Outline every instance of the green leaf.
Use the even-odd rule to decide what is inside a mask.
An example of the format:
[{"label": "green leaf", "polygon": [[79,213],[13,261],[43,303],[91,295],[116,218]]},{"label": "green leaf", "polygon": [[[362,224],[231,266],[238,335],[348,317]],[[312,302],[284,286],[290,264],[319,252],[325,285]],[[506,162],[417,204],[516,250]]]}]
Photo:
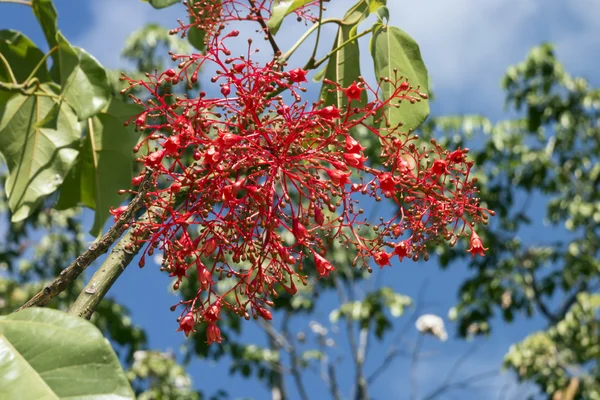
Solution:
[{"label": "green leaf", "polygon": [[[28,37],[19,32],[11,30],[0,30],[0,52],[4,57],[8,63],[18,83],[23,83],[29,76],[39,63],[43,60],[44,54]],[[46,66],[44,62],[34,75],[41,82],[48,82],[50,79]],[[0,61],[0,81],[5,82],[12,82],[11,77],[6,65]]]},{"label": "green leaf", "polygon": [[[80,127],[76,117],[67,103],[58,103],[48,96],[42,96],[17,94],[12,97],[0,109],[0,151],[4,157],[9,171],[5,187],[7,193],[9,207],[13,213],[12,221],[17,222],[27,218],[44,197],[54,192],[61,183],[74,162],[78,152],[74,147],[80,135]],[[57,90],[52,84],[42,84],[40,89],[48,94],[54,94]]]},{"label": "green leaf", "polygon": [[127,104],[113,97],[107,111],[96,115],[86,121],[87,134],[76,165],[61,188],[61,194],[57,206],[58,210],[72,207],[78,204],[82,204],[96,211],[93,226],[89,234],[96,236],[101,233],[104,224],[109,216],[109,207],[115,207],[123,202],[124,197],[118,194],[118,190],[130,188],[133,171],[133,165],[134,159],[132,149],[136,144],[138,137],[132,126],[125,127],[123,123],[132,116],[140,112],[141,108],[131,104]]},{"label": "green leaf", "polygon": [[291,13],[300,8],[313,1],[314,0],[275,0],[273,4],[271,18],[267,21],[267,25],[271,34],[275,35],[278,31],[284,18]]},{"label": "green leaf", "polygon": [[[367,18],[369,14],[369,6],[365,1],[361,0],[350,9],[346,14],[344,18],[344,24],[339,28],[334,41],[332,51],[338,50],[330,56],[327,66],[324,73],[324,78],[336,82],[342,87],[347,87],[358,80],[360,76],[360,60],[359,45],[357,40],[346,42],[356,35],[356,30],[359,24]],[[332,90],[331,85],[324,84],[321,90],[321,97],[324,101],[324,106],[333,105],[341,109],[347,106],[348,100],[342,91]],[[352,103],[353,107],[364,107],[368,101],[366,91],[361,92],[361,99]],[[344,43],[343,47],[339,48]]]},{"label": "green leaf", "polygon": [[375,10],[377,11],[375,11],[377,15],[379,20],[383,22],[384,19],[386,23],[388,20],[389,22],[389,9],[385,6],[380,6],[380,7]]},{"label": "green leaf", "polygon": [[180,2],[180,0],[148,0],[151,6],[157,9],[165,8],[174,4]]},{"label": "green leaf", "polygon": [[[428,94],[428,78],[427,71],[417,44],[410,36],[398,28],[379,24],[375,29],[371,41],[371,54],[374,61],[375,76],[394,79],[394,69],[398,70],[398,77],[402,76],[407,79],[411,87],[423,93]],[[388,122],[392,127],[402,122],[404,129],[415,129],[425,121],[430,112],[428,101],[417,98],[421,100],[412,105],[408,100],[400,101],[400,107],[390,106],[384,111]],[[383,98],[388,98],[395,91],[392,83],[381,82],[381,94]],[[385,117],[380,123],[385,125]]]},{"label": "green leaf", "polygon": [[59,58],[60,80],[62,87],[62,94],[67,102],[72,106],[80,120],[86,119],[94,115],[107,106],[110,99],[111,89],[106,71],[96,59],[84,50],[70,45],[68,41],[63,37],[61,33],[57,33],[59,45]]},{"label": "green leaf", "polygon": [[0,318],[0,377],[0,399],[21,399],[135,399],[134,395],[116,356],[109,343],[97,328],[84,319],[69,315],[61,311],[42,308],[32,308]]},{"label": "green leaf", "polygon": [[[57,39],[56,37],[58,32],[57,21],[57,12],[51,0],[32,0],[32,7],[34,14],[38,20],[50,49],[52,49],[58,45]],[[54,66],[58,64],[58,55],[56,51],[51,54]],[[60,72],[57,68],[58,73]]]}]

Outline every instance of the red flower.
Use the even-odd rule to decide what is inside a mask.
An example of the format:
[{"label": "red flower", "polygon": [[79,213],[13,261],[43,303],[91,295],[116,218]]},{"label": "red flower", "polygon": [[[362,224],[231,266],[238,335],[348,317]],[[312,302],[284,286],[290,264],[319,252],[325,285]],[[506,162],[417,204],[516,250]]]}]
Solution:
[{"label": "red flower", "polygon": [[361,146],[359,142],[355,139],[350,136],[346,136],[345,142],[345,150],[350,153],[359,153],[366,149],[366,147]]},{"label": "red flower", "polygon": [[268,320],[272,320],[272,313],[268,310],[259,306],[255,308],[256,309],[258,313],[263,319]]},{"label": "red flower", "polygon": [[379,251],[374,254],[374,259],[377,264],[382,268],[387,265],[391,266],[390,261],[392,254],[388,253],[384,251]]},{"label": "red flower", "polygon": [[345,89],[343,89],[344,94],[346,95],[349,100],[360,100],[361,94],[361,92],[365,89],[361,87],[355,82]]},{"label": "red flower", "polygon": [[317,114],[326,120],[332,120],[340,117],[340,110],[334,106],[327,106],[317,111]]},{"label": "red flower", "polygon": [[411,248],[410,244],[406,241],[403,241],[397,244],[396,243],[394,250],[394,254],[398,255],[398,256],[401,262],[405,256],[406,257],[410,256],[411,252]]},{"label": "red flower", "polygon": [[460,163],[464,161],[465,161],[465,150],[457,149],[448,155],[447,159],[454,163]]},{"label": "red flower", "polygon": [[214,322],[218,320],[219,320],[220,308],[221,310],[221,304],[220,300],[218,300],[208,307],[204,314],[204,320],[208,322]]},{"label": "red flower", "polygon": [[346,162],[347,165],[356,168],[361,168],[365,165],[362,164],[368,159],[361,154],[353,153],[344,153],[342,156]]},{"label": "red flower", "polygon": [[181,147],[181,139],[180,135],[173,135],[168,138],[162,145],[166,153],[166,154],[171,155],[176,154]]},{"label": "red flower", "polygon": [[315,264],[317,271],[321,277],[326,277],[328,276],[330,271],[334,271],[336,267],[333,267],[329,261],[328,261],[323,257],[317,253],[313,252],[315,260]]},{"label": "red flower", "polygon": [[207,344],[209,345],[215,342],[217,343],[221,343],[222,339],[220,330],[217,325],[213,322],[209,323],[206,331],[207,339]]},{"label": "red flower", "polygon": [[212,237],[205,241],[201,247],[201,251],[204,256],[208,256],[212,254],[215,250],[217,247],[217,242],[214,236],[212,236]]},{"label": "red flower", "polygon": [[307,81],[306,76],[306,75],[308,71],[305,71],[300,68],[297,68],[290,71],[289,72],[289,79],[294,83],[298,83],[305,82]]},{"label": "red flower", "polygon": [[156,167],[160,165],[165,154],[165,150],[164,149],[162,150],[156,151],[149,154],[146,158],[145,162],[146,166],[152,168]]},{"label": "red flower", "polygon": [[212,275],[211,273],[202,263],[198,262],[197,265],[197,278],[199,282],[202,289],[202,290],[206,290],[210,287],[209,286],[215,283],[213,279],[212,280]]},{"label": "red flower", "polygon": [[306,240],[309,235],[309,234],[306,228],[299,222],[297,218],[294,218],[292,222],[292,232],[296,239],[297,239],[298,243],[302,243]]},{"label": "red flower", "polygon": [[343,187],[346,183],[347,184],[351,183],[349,177],[351,174],[351,172],[343,172],[339,170],[331,170],[327,169],[326,172],[334,184],[337,186]]},{"label": "red flower", "polygon": [[320,226],[322,226],[324,222],[324,215],[320,208],[316,207],[314,209],[314,218],[316,223]]},{"label": "red flower", "polygon": [[379,175],[380,187],[383,192],[389,192],[391,193],[395,191],[395,188],[397,183],[394,177],[391,173],[386,172]]},{"label": "red flower", "polygon": [[195,324],[194,316],[192,312],[190,310],[180,321],[180,325],[177,331],[184,331],[186,337],[189,336],[189,333],[192,332]]},{"label": "red flower", "polygon": [[484,248],[481,240],[477,233],[473,230],[471,235],[470,242],[470,248],[466,251],[471,253],[472,254],[472,258],[474,258],[476,254],[481,255],[479,256],[484,256],[484,251],[488,251],[488,248]]},{"label": "red flower", "polygon": [[448,164],[447,161],[439,159],[435,159],[433,165],[431,168],[431,172],[432,170],[433,174],[438,175],[447,174],[448,172],[448,167],[447,169]]}]

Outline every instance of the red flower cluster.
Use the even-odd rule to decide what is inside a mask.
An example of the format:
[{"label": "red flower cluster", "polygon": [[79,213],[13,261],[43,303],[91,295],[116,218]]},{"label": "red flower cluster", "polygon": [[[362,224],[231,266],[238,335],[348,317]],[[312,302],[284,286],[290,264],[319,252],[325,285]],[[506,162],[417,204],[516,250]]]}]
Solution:
[{"label": "red flower cluster", "polygon": [[[149,98],[135,100],[146,109],[134,121],[147,135],[135,151],[143,146],[147,153],[139,158],[154,185],[146,197],[148,221],[133,223],[140,242],[147,243],[143,257],[162,249],[164,269],[176,278],[175,289],[193,272],[198,282],[196,297],[181,302],[180,328],[187,336],[199,322],[207,324],[208,343],[222,341],[217,323],[222,307],[244,318],[273,318],[267,308],[272,305],[271,297],[281,290],[294,295],[297,283],[306,284],[303,265],[309,262],[323,278],[336,269],[325,256],[334,239],[357,252],[354,262],[368,269],[370,260],[382,267],[390,264],[391,257],[427,258],[426,243],[442,239],[452,242],[473,231],[473,225],[486,220],[488,211],[479,207],[476,188],[469,176],[472,163],[466,160],[467,149],[448,152],[434,142],[428,147],[418,145],[418,136],[400,131],[398,126],[376,129],[366,123],[368,118],[375,118],[391,102],[409,104],[427,97],[397,76],[388,80],[396,88],[389,98],[382,98],[380,87],[373,87],[362,80],[344,88],[330,81],[331,88],[347,96],[349,107],[342,109],[319,102],[310,104],[302,99],[307,71],[297,68],[289,70],[275,60],[261,65],[247,57],[233,57],[225,44],[240,32],[213,25],[204,27],[210,30],[206,54],[172,55],[180,68],[152,75],[142,82],[126,78],[132,86],[141,86],[148,90]],[[211,97],[201,92],[197,98],[177,98],[162,89],[165,84],[195,83],[199,68],[206,62],[215,63],[219,71],[211,80],[222,96]],[[398,211],[390,221],[367,222],[358,203],[361,196],[381,201],[383,195],[396,203]],[[363,145],[350,132],[359,125],[367,128],[380,142],[384,170],[369,166]],[[227,13],[227,7],[242,2],[223,0],[223,8],[198,8],[222,23],[234,19],[235,13]],[[362,109],[352,108],[352,101],[360,98],[364,90],[372,100]],[[472,239],[470,252],[483,254],[483,246]],[[247,11],[257,19],[264,6],[248,7]],[[214,282],[228,280],[231,284],[219,286]],[[211,0],[199,4],[222,3]],[[135,177],[134,184],[141,182],[141,177]]]}]

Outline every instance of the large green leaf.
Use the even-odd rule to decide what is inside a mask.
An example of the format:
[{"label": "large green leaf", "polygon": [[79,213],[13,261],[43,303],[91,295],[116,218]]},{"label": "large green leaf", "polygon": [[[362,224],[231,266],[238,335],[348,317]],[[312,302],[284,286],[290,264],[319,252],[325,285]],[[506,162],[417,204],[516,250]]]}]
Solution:
[{"label": "large green leaf", "polygon": [[61,188],[61,193],[57,208],[62,209],[69,208],[81,204],[95,210],[95,218],[90,233],[95,236],[101,233],[104,224],[109,216],[109,207],[115,207],[124,201],[124,197],[118,194],[118,190],[130,188],[133,170],[133,149],[139,137],[131,126],[125,127],[122,122],[141,111],[138,106],[124,103],[114,97],[106,112],[100,113],[86,121],[87,134],[76,165],[71,171]]},{"label": "large green leaf", "polygon": [[271,34],[275,35],[278,31],[285,17],[299,8],[304,6],[314,0],[276,0],[273,2],[272,13],[271,18],[267,21],[267,25]]},{"label": "large green leaf", "polygon": [[[35,15],[38,20],[50,49],[51,49],[58,45],[57,39],[56,37],[58,32],[57,21],[57,13],[52,1],[53,0],[32,0],[32,8]],[[52,52],[52,58],[54,65],[58,64],[58,52]],[[59,72],[58,69],[55,71]]]},{"label": "large green leaf", "polygon": [[[398,75],[408,79],[410,86],[428,95],[428,79],[427,70],[421,56],[420,50],[416,42],[407,34],[398,28],[377,24],[371,40],[371,54],[374,61],[375,74],[379,77],[387,77],[394,80],[394,69],[398,69]],[[405,129],[415,129],[425,121],[430,112],[428,101],[424,100],[411,104],[408,100],[400,101],[400,107],[390,106],[384,111],[388,122],[393,126],[402,123]],[[381,93],[382,97],[387,98],[393,93],[394,89],[391,83],[382,82]],[[380,123],[385,124],[384,119]]]},{"label": "large green leaf", "polygon": [[80,135],[80,127],[75,115],[67,103],[57,103],[50,95],[56,96],[57,89],[51,84],[42,84],[40,89],[48,95],[44,96],[17,94],[11,97],[0,109],[0,150],[6,162],[9,172],[5,187],[7,193],[9,207],[13,213],[12,221],[16,222],[26,218],[45,196],[55,191],[61,183],[74,162],[78,152],[74,147]]},{"label": "large green leaf", "polygon": [[154,8],[159,9],[167,7],[180,2],[180,0],[148,0],[148,1]]},{"label": "large green leaf", "polygon": [[50,399],[135,399],[134,395],[116,356],[109,343],[102,335],[100,331],[88,321],[57,310],[41,308],[32,308],[0,318],[0,396],[3,400]]},{"label": "large green leaf", "polygon": [[[39,49],[35,45],[28,37],[19,32],[11,30],[0,30],[0,52],[6,60],[12,72],[18,83],[23,83],[43,59],[44,53]],[[44,62],[34,75],[39,81],[44,82],[49,81],[49,75]],[[0,81],[5,82],[12,82],[11,76],[4,62],[0,62]]]},{"label": "large green leaf", "polygon": [[67,102],[72,106],[80,120],[86,119],[94,115],[107,106],[111,95],[111,89],[106,71],[96,59],[84,50],[70,45],[68,41],[63,37],[61,33],[57,33],[57,37],[59,45],[58,58],[60,73],[60,83],[62,86],[62,94]]},{"label": "large green leaf", "polygon": [[[358,80],[360,76],[360,57],[358,40],[348,41],[355,36],[358,25],[368,17],[370,11],[369,6],[366,1],[361,0],[352,7],[345,15],[344,20],[344,24],[340,26],[336,35],[332,50],[336,50],[343,45],[342,47],[330,56],[327,66],[324,72],[324,77],[329,80],[337,83],[342,87],[347,87]],[[348,102],[346,97],[343,92],[332,90],[331,85],[324,84],[321,91],[321,97],[324,101],[324,105],[334,105],[341,109],[347,106]],[[354,107],[363,107],[367,102],[367,93],[363,91],[360,100],[352,103]],[[320,75],[318,79],[323,79]]]}]

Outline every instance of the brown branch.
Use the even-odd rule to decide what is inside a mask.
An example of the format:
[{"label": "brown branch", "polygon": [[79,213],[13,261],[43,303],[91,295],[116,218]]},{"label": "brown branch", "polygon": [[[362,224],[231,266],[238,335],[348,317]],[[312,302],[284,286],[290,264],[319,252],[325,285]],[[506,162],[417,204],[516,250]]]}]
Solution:
[{"label": "brown branch", "polygon": [[52,299],[62,292],[94,261],[103,254],[107,252],[110,247],[122,234],[126,230],[125,226],[130,223],[135,213],[142,207],[144,198],[146,193],[150,187],[150,173],[146,173],[145,180],[140,184],[140,189],[138,193],[131,202],[127,209],[102,238],[95,242],[85,251],[81,254],[51,282],[27,302],[16,310],[17,311],[27,308],[37,306],[39,307],[47,305]]},{"label": "brown branch", "polygon": [[[133,229],[129,229],[125,236],[116,244],[102,264],[94,274],[84,289],[70,308],[69,313],[75,315],[88,319],[91,317],[96,307],[104,297],[116,280],[130,263],[139,251],[142,246],[142,242],[147,236],[147,232],[139,233]],[[156,222],[160,221],[163,216],[164,210],[159,206],[154,206],[149,208],[147,213],[138,220],[139,224],[149,221]],[[173,201],[176,205],[181,204],[182,200],[188,195],[189,188],[182,188]],[[159,195],[165,202],[170,200],[171,193]],[[146,175],[150,175],[149,171]],[[139,235],[134,237],[136,233]]]},{"label": "brown branch", "polygon": [[259,8],[257,8],[254,0],[249,0],[250,5],[255,11],[257,17],[257,21],[260,25],[264,31],[271,46],[274,52],[276,57],[280,55],[281,52],[274,38],[265,22],[264,18],[261,13]]}]

